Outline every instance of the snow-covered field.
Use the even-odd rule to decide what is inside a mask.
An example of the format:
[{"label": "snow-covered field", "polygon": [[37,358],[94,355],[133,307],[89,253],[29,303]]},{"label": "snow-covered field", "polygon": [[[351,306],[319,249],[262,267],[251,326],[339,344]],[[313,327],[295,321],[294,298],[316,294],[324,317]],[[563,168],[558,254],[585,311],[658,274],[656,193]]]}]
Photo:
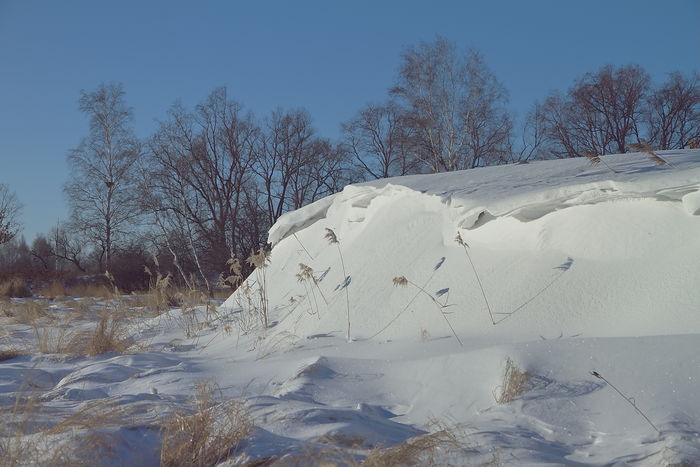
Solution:
[{"label": "snow-covered field", "polygon": [[[128,333],[135,343],[126,353],[85,357],[45,354],[22,355],[0,362],[0,402],[5,422],[4,440],[32,440],[42,453],[63,442],[79,446],[91,431],[103,434],[99,463],[106,465],[158,465],[163,420],[177,410],[187,410],[198,381],[216,383],[215,400],[244,402],[252,428],[224,462],[234,464],[261,460],[260,465],[310,465],[325,458],[347,463],[360,462],[372,448],[392,446],[445,428],[459,442],[436,447],[437,464],[478,465],[487,462],[504,465],[659,465],[700,463],[700,150],[659,152],[671,165],[657,166],[643,154],[604,156],[604,163],[592,166],[584,159],[538,162],[435,175],[402,177],[346,187],[344,191],[282,217],[269,234],[274,247],[269,262],[217,310],[179,311],[130,319]],[[29,348],[36,334],[30,325],[2,316],[2,348]],[[72,414],[106,409],[108,419],[89,428],[77,423],[51,433],[38,425],[54,425]],[[524,387],[508,402],[498,403],[505,386],[504,371],[509,358],[526,374]],[[30,418],[11,410],[30,395],[38,400]],[[269,330],[257,329],[264,304],[269,310]],[[14,425],[41,435],[11,436]],[[54,304],[50,314],[68,313],[69,304]],[[339,243],[327,241],[330,228]],[[92,307],[110,307],[105,301]]]}]

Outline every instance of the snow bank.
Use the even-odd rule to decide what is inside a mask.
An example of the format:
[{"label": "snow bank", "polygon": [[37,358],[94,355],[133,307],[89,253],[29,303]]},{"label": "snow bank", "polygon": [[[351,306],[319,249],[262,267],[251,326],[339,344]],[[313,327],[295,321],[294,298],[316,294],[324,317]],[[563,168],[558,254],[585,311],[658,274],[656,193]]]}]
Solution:
[{"label": "snow bank", "polygon": [[[672,334],[700,331],[699,292],[700,267],[700,150],[660,152],[673,166],[658,167],[643,154],[603,156],[604,163],[592,167],[585,159],[546,161],[441,174],[401,177],[348,186],[342,192],[281,217],[270,232],[269,240],[274,246],[267,274],[268,292],[277,325],[275,331],[301,336],[323,333],[342,333],[346,326],[347,305],[339,251],[323,239],[326,227],[335,230],[346,267],[353,339],[388,339],[425,334],[453,335],[450,324],[461,338],[486,335],[516,338],[556,335],[622,336]],[[318,283],[298,282],[299,262],[314,269]],[[402,275],[415,284],[404,288],[393,287],[392,278]],[[469,246],[468,255],[454,240],[458,232]],[[485,302],[469,259],[473,262],[489,303]],[[225,304],[232,308],[244,302],[235,294]]]}]

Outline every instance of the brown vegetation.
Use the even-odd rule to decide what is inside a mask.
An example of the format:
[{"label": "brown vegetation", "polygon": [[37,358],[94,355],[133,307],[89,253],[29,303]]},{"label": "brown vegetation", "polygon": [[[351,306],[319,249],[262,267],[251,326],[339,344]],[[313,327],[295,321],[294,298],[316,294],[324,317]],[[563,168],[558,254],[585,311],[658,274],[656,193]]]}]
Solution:
[{"label": "brown vegetation", "polygon": [[191,466],[208,466],[215,465],[229,457],[252,431],[253,423],[244,404],[238,401],[215,401],[216,386],[208,382],[200,382],[196,387],[193,412],[188,414],[177,412],[163,422],[163,430],[161,452],[161,465],[165,467]]}]

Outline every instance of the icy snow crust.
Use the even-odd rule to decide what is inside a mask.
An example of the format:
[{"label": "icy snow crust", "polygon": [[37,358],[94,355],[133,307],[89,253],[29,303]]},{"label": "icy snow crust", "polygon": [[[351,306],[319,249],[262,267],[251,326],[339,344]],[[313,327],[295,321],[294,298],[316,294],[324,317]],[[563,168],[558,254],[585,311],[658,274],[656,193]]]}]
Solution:
[{"label": "icy snow crust", "polygon": [[[169,313],[135,323],[131,332],[138,347],[129,354],[74,358],[57,355],[26,355],[0,362],[0,408],[6,409],[29,391],[46,407],[29,424],[50,424],[95,402],[105,402],[130,414],[129,425],[105,427],[111,447],[100,465],[159,465],[161,417],[185,408],[198,380],[215,381],[223,398],[244,400],[256,427],[221,465],[236,465],[266,458],[267,465],[314,465],[308,454],[331,451],[359,461],[373,448],[393,445],[434,429],[434,419],[453,428],[467,448],[440,460],[441,465],[475,465],[496,461],[502,465],[622,465],[649,466],[700,463],[700,151],[660,152],[673,166],[657,167],[642,154],[607,156],[602,159],[619,173],[579,160],[550,161],[429,176],[406,177],[347,187],[343,192],[282,217],[269,234],[275,246],[265,270],[271,327],[260,331],[253,310],[261,277],[256,273],[214,313],[204,308]],[[523,393],[506,404],[495,403],[507,356],[532,376]],[[16,348],[32,338],[31,325],[11,322],[0,313],[0,344]],[[299,262],[313,268],[316,281],[298,281]],[[468,259],[472,259],[491,307],[493,322]],[[417,286],[394,287],[392,278],[403,275]],[[626,401],[606,382],[589,374],[595,370],[631,399]],[[340,244],[328,244],[325,228],[333,229]],[[346,342],[348,297],[352,342]],[[458,232],[469,246],[467,252],[453,240]],[[629,402],[644,412],[654,427],[638,414]],[[54,313],[65,312],[58,303],[50,305]]]}]

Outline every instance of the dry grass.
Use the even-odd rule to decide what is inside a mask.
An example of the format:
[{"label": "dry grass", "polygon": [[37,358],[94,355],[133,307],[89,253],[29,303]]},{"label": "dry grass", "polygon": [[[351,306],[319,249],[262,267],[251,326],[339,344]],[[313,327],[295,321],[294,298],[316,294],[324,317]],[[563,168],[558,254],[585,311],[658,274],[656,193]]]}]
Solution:
[{"label": "dry grass", "polygon": [[530,380],[531,376],[527,371],[522,371],[510,357],[506,357],[505,366],[502,385],[496,388],[494,392],[494,397],[497,403],[502,404],[509,403],[525,391]]},{"label": "dry grass", "polygon": [[364,459],[360,460],[358,450],[361,451],[362,440],[351,437],[346,440],[341,438],[341,443],[334,443],[338,447],[315,452],[311,452],[293,459],[292,465],[336,466],[341,465],[357,467],[361,466],[368,467],[440,466],[445,465],[462,465],[465,459],[475,453],[465,443],[463,434],[455,427],[449,427],[443,424],[438,423],[434,425],[435,432],[414,437],[403,442],[387,448],[377,447],[366,453]]},{"label": "dry grass", "polygon": [[632,150],[646,154],[649,159],[658,167],[666,165],[673,167],[668,161],[662,158],[655,152],[653,148],[649,143],[642,139],[640,139],[638,143],[629,143],[628,145]]},{"label": "dry grass", "polygon": [[169,467],[186,466],[208,466],[215,465],[229,457],[252,430],[253,424],[246,408],[242,402],[234,401],[215,402],[216,386],[207,382],[201,382],[197,384],[194,402],[194,413],[190,414],[176,413],[163,423],[161,454],[161,465]]},{"label": "dry grass", "polygon": [[72,351],[75,347],[78,334],[75,330],[71,330],[67,324],[59,325],[54,325],[50,323],[40,323],[34,320],[31,324],[35,339],[35,347],[38,352],[44,354],[66,354],[73,353]]},{"label": "dry grass", "polygon": [[40,286],[37,290],[37,295],[50,298],[65,297],[70,295],[67,290],[67,289],[61,281],[55,280],[47,284]]},{"label": "dry grass", "polygon": [[28,285],[24,279],[18,278],[12,278],[0,283],[0,297],[11,297],[22,298],[31,296],[31,291]]},{"label": "dry grass", "polygon": [[0,426],[0,467],[28,465],[75,466],[97,465],[99,461],[112,451],[109,435],[99,430],[112,426],[120,426],[128,422],[128,417],[123,411],[104,401],[86,402],[75,412],[66,416],[57,423],[47,426],[41,424],[42,414],[45,409],[37,397],[30,395],[19,395],[13,406],[0,408],[3,422]]},{"label": "dry grass", "polygon": [[386,449],[376,449],[371,451],[360,465],[367,467],[389,467],[412,466],[437,466],[444,465],[444,459],[456,456],[462,458],[469,454],[460,438],[453,429],[443,428],[433,433],[412,438],[404,442]]},{"label": "dry grass", "polygon": [[23,324],[30,324],[42,318],[50,318],[46,311],[48,304],[46,301],[30,300],[31,301],[17,302],[12,302],[6,301],[0,302],[0,314],[11,319],[16,323]]},{"label": "dry grass", "polygon": [[35,345],[37,352],[45,354],[61,354],[75,356],[94,356],[109,352],[124,353],[132,344],[132,340],[127,334],[122,321],[115,317],[101,316],[92,329],[80,329],[70,318],[59,323],[43,320],[35,320],[31,324],[35,339]]},{"label": "dry grass", "polygon": [[104,299],[112,299],[115,295],[115,290],[113,286],[103,284],[87,283],[80,283],[68,286],[58,280],[56,280],[41,286],[36,291],[36,295],[53,299],[61,297],[88,297]]},{"label": "dry grass", "polygon": [[121,321],[117,319],[104,316],[100,319],[93,330],[89,333],[88,337],[87,348],[85,354],[88,356],[94,356],[109,352],[124,353],[132,343],[125,331]]}]

